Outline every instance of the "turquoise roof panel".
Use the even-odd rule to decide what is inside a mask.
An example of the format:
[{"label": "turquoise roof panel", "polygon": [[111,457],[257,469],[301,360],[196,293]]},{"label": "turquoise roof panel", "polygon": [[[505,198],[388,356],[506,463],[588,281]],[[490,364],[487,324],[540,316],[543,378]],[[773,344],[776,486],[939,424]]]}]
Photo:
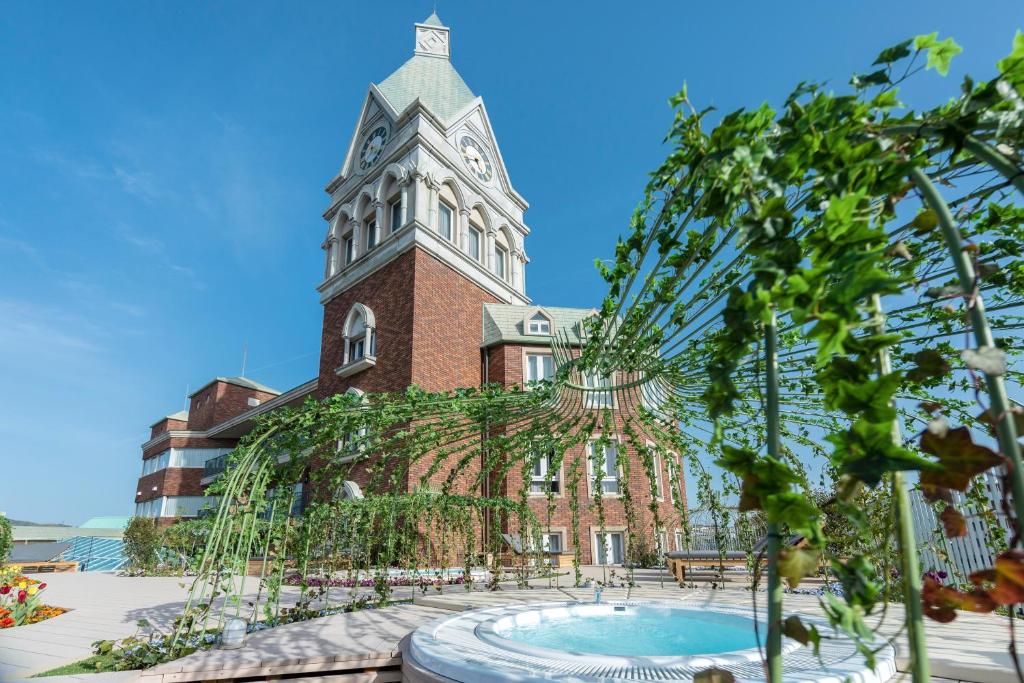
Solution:
[{"label": "turquoise roof panel", "polygon": [[565,333],[569,343],[580,344],[580,321],[595,313],[595,309],[568,308],[532,305],[484,304],[482,339],[481,346],[486,347],[501,343],[534,344],[550,344],[551,336],[526,334],[524,323],[526,317],[539,310],[549,315],[553,319],[553,333]]},{"label": "turquoise roof panel", "polygon": [[416,54],[377,86],[380,91],[396,111],[401,113],[418,98],[429,111],[443,121],[448,121],[474,100],[475,96],[447,58],[443,57]]},{"label": "turquoise roof panel", "polygon": [[435,11],[427,19],[422,22],[422,24],[427,25],[440,27],[444,27],[444,25],[439,18]]}]

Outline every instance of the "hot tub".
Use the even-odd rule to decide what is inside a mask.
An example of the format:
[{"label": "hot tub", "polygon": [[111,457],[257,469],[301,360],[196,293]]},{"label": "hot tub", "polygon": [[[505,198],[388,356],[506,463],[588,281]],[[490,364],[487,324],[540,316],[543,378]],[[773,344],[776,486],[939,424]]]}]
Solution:
[{"label": "hot tub", "polygon": [[[427,681],[576,681],[582,683],[643,680],[691,680],[696,673],[711,667],[730,669],[738,681],[764,681],[763,666],[754,633],[755,617],[749,608],[675,602],[548,603],[473,610],[446,617],[416,629],[405,648],[403,666],[407,681]],[[895,674],[895,654],[888,645],[879,654],[875,671],[867,669],[850,640],[840,639],[822,641],[821,660],[795,641],[784,639],[785,680],[800,681],[873,683],[887,680]],[[764,615],[760,615],[760,636],[764,639]],[[825,624],[820,630],[831,632]]]}]

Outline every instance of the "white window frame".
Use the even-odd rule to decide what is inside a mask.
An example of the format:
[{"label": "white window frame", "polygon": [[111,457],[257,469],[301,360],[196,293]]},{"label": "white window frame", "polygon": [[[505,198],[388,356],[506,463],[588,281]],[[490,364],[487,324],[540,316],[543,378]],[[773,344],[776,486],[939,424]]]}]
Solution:
[{"label": "white window frame", "polygon": [[389,209],[388,213],[390,225],[390,232],[393,233],[402,227],[402,203],[400,197],[393,200],[389,203]]},{"label": "white window frame", "polygon": [[508,262],[509,250],[503,246],[496,243],[494,249],[494,274],[503,281],[507,282],[508,278]]},{"label": "white window frame", "polygon": [[[553,444],[539,444],[534,448],[546,450],[535,463],[529,474],[530,478],[529,496],[547,497],[547,487],[553,485],[555,489],[551,494],[555,497],[562,497],[562,467],[565,461],[560,462],[558,470],[552,473],[550,469],[551,463],[555,456]],[[530,455],[536,456],[536,452]],[[540,473],[536,472],[539,467]]]},{"label": "white window frame", "polygon": [[526,335],[545,336],[551,336],[553,324],[551,317],[540,310],[536,310],[525,319],[524,324],[524,330]]},{"label": "white window frame", "polygon": [[347,266],[351,264],[357,257],[355,245],[354,235],[351,231],[342,237],[344,265]]},{"label": "white window frame", "polygon": [[610,387],[614,386],[615,382],[615,372],[608,376],[600,376],[596,373],[589,373],[584,375],[584,386],[591,388],[598,388],[609,387],[608,391],[585,391],[584,402],[585,407],[589,409],[603,409],[605,408],[616,409],[616,402],[615,393]]},{"label": "white window frame", "polygon": [[[342,365],[336,370],[336,374],[346,377],[371,367],[376,364],[376,330],[375,317],[372,310],[363,304],[356,302],[350,309],[345,319],[343,333]],[[353,335],[352,330],[355,320],[355,316],[361,316],[364,330],[358,334]],[[357,357],[356,352],[361,349],[362,354]]]},{"label": "white window frame", "polygon": [[684,551],[685,549],[684,537],[683,533],[681,529],[674,529],[674,540],[676,551]]},{"label": "white window frame", "polygon": [[[437,229],[438,234],[449,242],[453,240],[456,210],[447,203],[442,200],[438,200]],[[447,216],[447,235],[442,228],[445,222],[442,218],[443,214]]]},{"label": "white window frame", "polygon": [[[621,495],[622,480],[621,479],[622,471],[619,463],[621,442],[617,437],[613,437],[611,443],[603,446],[606,450],[604,462],[605,473],[602,482],[601,497],[617,497]],[[595,467],[595,449],[598,444],[598,440],[589,440],[586,446],[586,451],[588,478],[588,491],[591,498],[594,494],[594,487],[597,482]],[[607,472],[608,462],[607,453],[609,449],[615,454],[615,461],[614,474]],[[615,491],[609,491],[606,487],[612,481],[615,485]]]},{"label": "white window frame", "polygon": [[[677,503],[683,481],[682,464],[678,454],[671,451],[667,451],[666,467],[667,485],[669,492],[669,500],[674,505]],[[675,482],[673,482],[673,469],[675,472]]]},{"label": "white window frame", "polygon": [[[594,529],[591,535],[592,549],[592,561],[595,565],[612,566],[617,566],[625,563],[627,553],[626,540],[627,540],[625,530],[609,528],[606,528],[603,533],[598,529]],[[611,541],[612,536],[618,536],[620,540],[620,550],[621,556],[619,562],[607,562],[608,558],[614,560],[614,547]],[[600,562],[600,555],[602,554],[599,549],[604,550],[605,562]]]},{"label": "white window frame", "polygon": [[553,356],[549,351],[537,351],[524,349],[523,356],[523,381],[524,387],[529,388],[539,382],[546,378],[539,379],[531,377],[531,358],[538,358],[538,366],[543,373],[544,368],[543,366],[547,364],[544,359],[550,359],[551,375],[552,380],[556,371]]},{"label": "white window frame", "polygon": [[483,231],[471,224],[468,229],[467,244],[467,253],[472,259],[478,262],[481,260],[482,250]]},{"label": "white window frame", "polygon": [[649,441],[645,445],[651,455],[655,478],[656,500],[661,501],[665,501],[665,485],[664,478],[661,466],[661,457],[654,443]]}]

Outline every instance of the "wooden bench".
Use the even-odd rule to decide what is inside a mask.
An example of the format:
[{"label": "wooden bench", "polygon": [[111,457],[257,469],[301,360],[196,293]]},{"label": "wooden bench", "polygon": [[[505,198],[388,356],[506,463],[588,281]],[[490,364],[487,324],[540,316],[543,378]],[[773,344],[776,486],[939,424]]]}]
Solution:
[{"label": "wooden bench", "polygon": [[747,553],[731,551],[725,553],[724,559],[716,553],[682,552],[667,553],[667,563],[669,571],[679,583],[685,583],[687,569],[692,566],[695,571],[703,567],[711,567],[714,572],[718,572],[720,567],[732,568],[737,567],[747,567]]},{"label": "wooden bench", "polygon": [[20,566],[22,574],[39,573],[53,573],[74,572],[78,571],[79,561],[62,561],[60,562],[41,562],[9,564],[5,566]]}]

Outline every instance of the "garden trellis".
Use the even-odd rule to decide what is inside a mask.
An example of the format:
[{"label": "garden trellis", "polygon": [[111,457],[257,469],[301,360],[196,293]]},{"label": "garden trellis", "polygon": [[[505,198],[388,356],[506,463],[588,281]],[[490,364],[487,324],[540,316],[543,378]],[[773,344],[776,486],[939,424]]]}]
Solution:
[{"label": "garden trellis", "polygon": [[[586,464],[566,454],[616,432],[639,459],[620,458],[619,468],[641,466],[655,500],[657,458],[677,453],[691,470],[699,503],[716,530],[762,518],[767,523],[767,594],[766,677],[782,681],[782,633],[811,645],[831,635],[783,614],[783,580],[794,586],[826,562],[845,590],[821,599],[829,620],[870,658],[879,644],[864,619],[893,599],[904,601],[914,680],[929,680],[922,618],[952,621],[956,608],[987,612],[1024,602],[1024,559],[1017,522],[1024,517],[1024,477],[1018,440],[1020,374],[1011,363],[1020,350],[1024,285],[1021,149],[1024,145],[1024,35],[1018,33],[1011,52],[990,82],[965,81],[957,98],[932,110],[911,110],[898,100],[898,86],[928,66],[943,75],[959,49],[952,40],[923,35],[882,52],[870,73],[854,77],[849,93],[836,95],[815,84],[800,84],[777,113],[767,105],[726,115],[710,131],[685,90],[671,100],[677,112],[667,139],[671,153],[652,178],[612,261],[598,263],[610,289],[598,313],[575,330],[579,345],[562,329],[552,341],[556,378],[527,388],[479,387],[437,394],[340,395],[267,415],[231,456],[231,467],[212,492],[221,496],[203,563],[174,642],[178,644],[234,615],[271,621],[281,618],[281,586],[287,573],[298,572],[304,597],[312,574],[370,578],[381,601],[390,598],[389,569],[460,563],[466,581],[500,549],[499,531],[515,529],[524,540],[549,524],[555,501],[548,490],[547,520],[527,505],[530,470],[550,452],[556,472],[565,458],[576,581],[580,580],[579,506],[592,506],[604,531],[602,448],[594,448],[594,493],[585,496]],[[961,536],[967,523],[951,492],[977,496],[979,476],[991,470],[1001,475],[1009,538],[997,521],[988,526],[996,563],[952,587],[921,576],[908,495],[915,478],[948,537]],[[672,520],[633,499],[628,485],[620,492],[631,545],[657,538],[669,526],[680,528],[688,547],[692,536],[685,501],[677,499]],[[254,557],[262,562],[256,606],[242,604],[247,563]],[[828,496],[815,495],[809,463],[819,463],[832,487]],[[309,503],[302,515],[293,515],[292,484],[305,482]],[[366,497],[348,499],[339,492],[358,473]],[[513,472],[523,474],[518,490],[501,490]],[[794,533],[806,541],[799,549],[779,543]],[[402,493],[402,481],[419,480],[419,490]],[[722,504],[727,496],[738,498],[738,511]]]}]

